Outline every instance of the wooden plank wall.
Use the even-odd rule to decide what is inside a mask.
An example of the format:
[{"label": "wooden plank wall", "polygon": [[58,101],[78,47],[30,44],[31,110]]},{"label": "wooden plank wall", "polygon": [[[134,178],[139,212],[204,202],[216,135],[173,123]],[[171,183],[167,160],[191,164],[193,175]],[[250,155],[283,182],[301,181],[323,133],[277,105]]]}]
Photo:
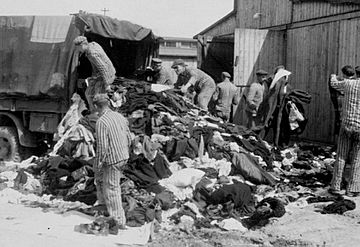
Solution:
[{"label": "wooden plank wall", "polygon": [[306,113],[309,120],[305,132],[301,135],[307,139],[325,142],[329,142],[333,141],[334,116],[334,112],[329,93],[328,86],[328,78],[330,74],[336,72],[338,67],[338,58],[339,42],[338,44],[340,30],[339,21],[326,24],[306,27],[297,29],[289,30],[287,37],[288,42],[287,47],[287,62],[286,67],[293,73],[290,77],[290,83],[294,88],[303,90],[309,92],[312,96],[311,104],[306,106]]},{"label": "wooden plank wall", "polygon": [[[330,73],[340,73],[341,67],[347,64],[356,65],[360,65],[360,49],[358,49],[360,42],[360,23],[358,19],[351,19],[349,20],[342,20],[318,25],[314,25],[293,29],[287,31],[287,40],[283,46],[286,50],[286,67],[293,72],[290,78],[290,83],[296,88],[310,92],[313,98],[311,104],[305,107],[309,118],[308,126],[302,135],[305,139],[327,142],[333,142],[334,116],[334,112],[329,93],[327,81]],[[308,2],[292,4],[289,0],[258,0],[250,1],[238,0],[237,5],[238,12],[237,17],[237,21],[240,28],[255,28],[270,29],[275,26],[293,22],[297,22],[346,13],[360,10],[360,6],[351,4],[333,4],[322,2]],[[265,66],[262,64],[271,63],[271,59],[265,59],[268,57],[260,55],[258,61],[254,67],[262,67],[268,69],[274,65]],[[258,12],[263,14],[259,19],[254,19],[253,15]],[[293,8],[293,16],[290,15]],[[268,52],[260,52],[264,55]]]},{"label": "wooden plank wall", "polygon": [[260,13],[262,14],[260,18],[260,28],[265,28],[273,26],[283,25],[291,22],[291,13],[292,5],[291,1],[287,0],[262,0],[261,5]]},{"label": "wooden plank wall", "polygon": [[360,10],[360,5],[350,4],[334,4],[323,2],[319,2],[314,1],[314,2],[293,3],[293,21],[296,22],[322,17],[334,15],[345,13],[353,11]]},{"label": "wooden plank wall", "polygon": [[[354,11],[360,10],[360,5],[350,4],[334,4],[323,2],[319,2],[315,1],[311,2],[293,3],[289,0],[238,0],[234,6],[237,10],[237,23],[239,28],[268,28],[291,23],[291,21],[295,22],[299,22],[312,19],[324,17],[346,13]],[[261,17],[257,19],[253,19],[254,13],[261,13]]]},{"label": "wooden plank wall", "polygon": [[293,87],[307,91],[312,94],[312,103],[305,108],[309,119],[308,125],[302,136],[307,139],[325,142],[334,142],[334,110],[331,102],[327,83],[328,77],[331,73],[341,74],[341,67],[348,64],[353,66],[360,65],[360,49],[358,49],[360,42],[360,35],[359,31],[360,25],[360,18],[355,19],[344,20],[318,25],[289,30],[287,32],[287,62],[286,67],[293,72],[290,78],[290,82]]},{"label": "wooden plank wall", "polygon": [[358,19],[342,20],[340,23],[340,31],[341,29],[339,41],[340,45],[339,50],[339,56],[338,60],[339,60],[338,72],[340,72],[341,67],[347,64],[355,66],[360,65],[360,48],[359,50],[360,44],[360,19],[356,18]]},{"label": "wooden plank wall", "polygon": [[239,44],[238,49],[235,49],[235,58],[238,57],[238,64],[236,68],[238,73],[238,81],[239,85],[250,85],[255,79],[255,73],[257,69],[262,69],[272,73],[275,67],[282,64],[285,64],[285,54],[286,50],[285,33],[284,31],[271,31],[265,30],[243,29],[239,29],[239,37],[235,37],[235,42]]},{"label": "wooden plank wall", "polygon": [[261,0],[237,0],[237,17],[236,15],[237,21],[237,27],[242,28],[259,28],[260,26],[260,19],[254,19],[253,17],[255,13],[260,12],[261,6]]},{"label": "wooden plank wall", "polygon": [[271,74],[278,65],[285,65],[286,41],[286,36],[285,38],[286,32],[284,31],[272,31],[270,30],[267,35],[266,39],[263,45],[262,50],[259,55],[256,63],[255,64],[254,68],[264,69]]}]

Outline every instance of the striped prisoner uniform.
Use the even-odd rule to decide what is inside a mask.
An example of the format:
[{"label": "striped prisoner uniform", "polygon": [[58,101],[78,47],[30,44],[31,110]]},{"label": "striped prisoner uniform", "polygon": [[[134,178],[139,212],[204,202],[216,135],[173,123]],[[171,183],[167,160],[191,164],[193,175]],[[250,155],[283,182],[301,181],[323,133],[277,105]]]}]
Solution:
[{"label": "striped prisoner uniform", "polygon": [[332,87],[342,89],[344,92],[344,97],[342,113],[342,122],[338,141],[337,160],[335,164],[333,176],[331,183],[331,188],[335,190],[340,190],[341,181],[346,161],[351,159],[350,166],[350,174],[349,183],[347,189],[348,192],[360,192],[360,80],[356,79],[346,79],[342,81],[338,81],[334,76],[330,83]]},{"label": "striped prisoner uniform", "polygon": [[93,110],[93,105],[92,100],[94,96],[99,93],[105,93],[106,87],[112,84],[115,78],[116,71],[111,61],[103,49],[98,43],[94,42],[90,42],[88,45],[88,49],[84,52],[86,56],[90,62],[92,67],[92,78],[89,82],[88,87],[85,92],[88,103],[91,111]]},{"label": "striped prisoner uniform", "polygon": [[121,198],[120,178],[122,177],[121,167],[126,164],[129,157],[129,148],[131,141],[130,131],[128,127],[128,122],[120,113],[107,109],[99,119],[96,124],[96,144],[97,144],[95,168],[97,183],[97,195],[99,203],[105,203],[110,216],[114,217],[118,222],[120,224],[125,225],[126,221]]}]

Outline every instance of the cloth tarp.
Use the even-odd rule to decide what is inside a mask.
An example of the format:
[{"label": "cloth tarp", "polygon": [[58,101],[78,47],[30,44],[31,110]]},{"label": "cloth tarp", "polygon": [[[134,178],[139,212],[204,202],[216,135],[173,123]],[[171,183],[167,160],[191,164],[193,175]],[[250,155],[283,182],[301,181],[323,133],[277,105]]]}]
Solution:
[{"label": "cloth tarp", "polygon": [[[85,24],[85,31],[89,33],[97,34],[103,37],[107,38],[111,38],[123,40],[136,41],[141,41],[148,38],[151,40],[155,40],[156,39],[154,35],[150,29],[145,28],[141,26],[127,21],[114,19],[109,17],[100,15],[92,14],[80,14],[76,16]],[[81,22],[76,21],[77,25],[79,25],[80,29]]]},{"label": "cloth tarp", "polygon": [[74,73],[74,67],[71,68],[72,55],[74,47],[72,43],[74,38],[79,34],[74,25],[69,26],[65,42],[59,43],[39,43],[30,41],[34,20],[34,16],[9,16],[7,17],[0,17],[0,35],[1,39],[0,46],[0,74],[2,75],[0,85],[0,94],[34,96],[42,96],[47,95],[51,97],[64,98],[68,96],[67,91],[69,87],[74,85],[68,82],[72,80],[71,74]]},{"label": "cloth tarp", "polygon": [[52,43],[60,43],[65,41],[68,31],[72,18],[72,16],[35,16],[31,37],[31,42]]}]

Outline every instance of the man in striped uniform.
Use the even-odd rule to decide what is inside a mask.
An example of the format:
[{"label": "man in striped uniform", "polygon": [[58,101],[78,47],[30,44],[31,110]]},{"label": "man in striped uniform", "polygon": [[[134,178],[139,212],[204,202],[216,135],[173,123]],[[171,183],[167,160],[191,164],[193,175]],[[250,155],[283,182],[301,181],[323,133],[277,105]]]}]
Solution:
[{"label": "man in striped uniform", "polygon": [[360,193],[360,79],[350,79],[356,73],[351,66],[348,65],[341,68],[345,78],[344,80],[338,80],[335,74],[331,76],[330,85],[334,88],[343,90],[344,94],[344,97],[342,113],[342,119],[338,141],[337,158],[334,169],[330,192],[333,193],[339,193],[344,169],[346,161],[350,159],[350,176],[348,185],[345,193],[349,196],[358,196]]},{"label": "man in striped uniform", "polygon": [[95,174],[95,178],[97,190],[98,203],[106,205],[109,215],[117,220],[120,226],[125,226],[126,221],[124,211],[122,206],[120,180],[122,173],[122,167],[126,164],[129,157],[129,149],[131,142],[131,137],[127,119],[119,113],[109,109],[109,97],[105,94],[96,94],[93,100],[95,110],[99,113],[99,118],[96,124],[96,141],[97,147],[96,151]]},{"label": "man in striped uniform", "polygon": [[89,105],[90,111],[93,111],[93,104],[92,100],[95,94],[101,93],[105,93],[109,89],[115,78],[116,71],[111,61],[103,49],[98,43],[94,42],[88,42],[87,38],[83,36],[79,36],[74,39],[74,44],[78,49],[80,53],[84,53],[90,62],[92,67],[92,77],[87,79],[88,83],[88,86],[85,92],[86,97]]}]

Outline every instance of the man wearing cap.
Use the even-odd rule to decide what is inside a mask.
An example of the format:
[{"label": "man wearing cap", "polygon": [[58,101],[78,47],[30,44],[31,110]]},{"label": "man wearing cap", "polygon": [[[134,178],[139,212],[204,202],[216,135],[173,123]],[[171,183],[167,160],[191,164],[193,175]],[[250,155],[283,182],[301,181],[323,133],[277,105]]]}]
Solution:
[{"label": "man wearing cap", "polygon": [[96,94],[93,99],[94,108],[99,114],[99,118],[96,124],[96,158],[94,168],[98,203],[106,205],[109,215],[115,219],[120,226],[125,226],[126,220],[122,204],[121,196],[120,179],[122,175],[122,167],[126,164],[129,157],[129,149],[131,142],[131,137],[128,122],[120,113],[112,111],[109,107],[109,99],[107,94]]},{"label": "man wearing cap", "polygon": [[228,72],[222,72],[221,76],[222,82],[218,84],[215,92],[213,96],[213,99],[215,103],[215,115],[221,118],[225,121],[227,121],[230,119],[231,109],[232,105],[236,105],[240,102],[239,101],[238,91],[236,87],[230,80],[231,76]]},{"label": "man wearing cap", "polygon": [[264,98],[265,86],[264,84],[267,78],[268,73],[266,71],[262,70],[258,70],[256,73],[257,81],[251,84],[247,96],[247,107],[246,111],[248,119],[248,123],[246,127],[251,128],[256,126],[256,120],[258,109]]},{"label": "man wearing cap", "polygon": [[174,83],[173,77],[170,70],[165,68],[166,67],[162,66],[162,60],[158,58],[153,58],[152,61],[152,68],[155,73],[153,76],[153,83],[165,85],[173,85]]},{"label": "man wearing cap", "polygon": [[172,67],[175,71],[178,76],[178,79],[175,85],[176,88],[181,88],[182,93],[187,93],[189,88],[193,87],[196,93],[195,104],[201,108],[207,111],[209,103],[216,89],[216,85],[213,79],[207,74],[201,70],[196,68],[191,68],[187,67],[182,59],[178,59],[173,62]]},{"label": "man wearing cap", "polygon": [[82,36],[78,36],[78,37],[74,39],[74,43],[81,53],[85,53],[92,66],[92,77],[87,79],[88,86],[85,92],[86,97],[91,111],[93,110],[93,105],[92,100],[95,94],[100,93],[105,93],[109,89],[115,78],[116,71],[111,61],[103,49],[98,43],[94,42],[89,43],[86,37]]}]

